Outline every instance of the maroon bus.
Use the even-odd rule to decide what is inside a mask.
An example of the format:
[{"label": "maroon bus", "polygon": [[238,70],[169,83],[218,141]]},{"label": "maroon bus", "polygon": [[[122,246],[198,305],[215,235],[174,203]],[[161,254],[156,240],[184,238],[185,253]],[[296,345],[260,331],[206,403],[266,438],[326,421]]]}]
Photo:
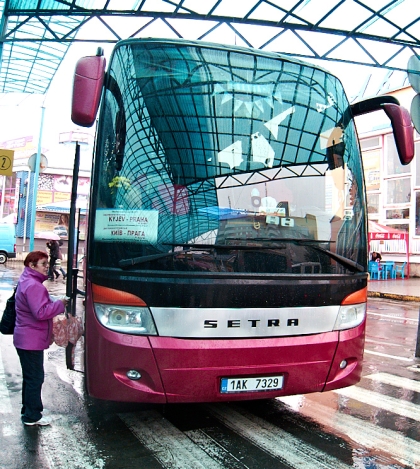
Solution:
[{"label": "maroon bus", "polygon": [[355,384],[360,380],[363,358],[367,293],[367,218],[362,160],[353,116],[381,109],[390,117],[402,164],[408,164],[413,155],[413,132],[409,115],[393,97],[380,97],[350,105],[339,80],[322,68],[274,53],[195,41],[156,39],[129,39],[116,44],[106,73],[104,56],[83,57],[77,64],[74,81],[72,119],[78,126],[93,126],[101,101],[93,163],[86,254],[85,367],[87,390],[91,396],[108,400],[159,403],[231,401],[326,391]]}]

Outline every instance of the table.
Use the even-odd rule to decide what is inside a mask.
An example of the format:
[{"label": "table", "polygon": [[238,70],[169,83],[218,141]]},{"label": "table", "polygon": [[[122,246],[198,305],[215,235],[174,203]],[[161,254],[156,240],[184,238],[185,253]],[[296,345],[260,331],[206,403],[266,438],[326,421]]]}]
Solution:
[{"label": "table", "polygon": [[394,263],[395,265],[394,261],[381,261],[380,266],[381,264],[382,270],[381,269],[382,274],[382,278],[386,280],[386,279],[390,278],[391,279],[393,277]]}]

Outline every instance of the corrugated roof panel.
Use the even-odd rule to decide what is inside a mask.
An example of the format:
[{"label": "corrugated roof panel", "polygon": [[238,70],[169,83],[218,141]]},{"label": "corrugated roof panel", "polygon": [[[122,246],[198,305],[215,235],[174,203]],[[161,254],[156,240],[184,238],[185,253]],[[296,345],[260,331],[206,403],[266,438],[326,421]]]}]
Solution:
[{"label": "corrugated roof panel", "polygon": [[51,0],[9,0],[9,9],[16,10],[30,10],[37,11],[42,9],[49,10],[69,10],[71,6],[61,1]]},{"label": "corrugated roof panel", "polygon": [[[415,12],[418,0],[385,0],[350,2],[310,0],[284,0],[275,2],[266,0],[243,0],[239,6],[232,0],[149,0],[11,0],[7,2],[0,0],[0,94],[15,91],[30,93],[45,93],[59,65],[81,26],[86,22],[93,27],[94,19],[101,21],[102,29],[95,29],[83,39],[100,43],[110,43],[129,36],[174,37],[208,40],[215,42],[255,44],[255,29],[264,27],[264,39],[257,47],[264,50],[278,52],[312,60],[333,61],[362,64],[366,54],[362,42],[368,40],[376,44],[368,50],[373,67],[394,70],[404,70],[405,53],[420,54],[420,14]],[[138,29],[125,28],[123,32],[126,36],[118,36],[111,20],[121,20],[130,16],[139,18]],[[325,48],[325,37],[339,39],[338,46],[333,40],[329,48]],[[199,21],[211,24],[210,28],[196,28]],[[401,56],[397,67],[395,55]],[[8,80],[19,75],[20,80]],[[400,52],[395,53],[395,46],[399,46]],[[306,40],[310,33],[311,41]],[[189,22],[192,27],[184,26]],[[231,34],[226,35],[227,28]]]},{"label": "corrugated roof panel", "polygon": [[[18,91],[28,93],[46,93],[51,81],[67,51],[76,33],[75,29],[84,18],[77,19],[61,16],[45,18],[41,21],[37,17],[19,16],[8,20],[8,29],[7,42],[3,42],[3,48],[0,75],[0,92],[5,93]],[[26,7],[33,2],[10,2],[13,3],[24,3]],[[63,36],[67,42],[58,42]],[[15,79],[18,75],[20,80]]]}]

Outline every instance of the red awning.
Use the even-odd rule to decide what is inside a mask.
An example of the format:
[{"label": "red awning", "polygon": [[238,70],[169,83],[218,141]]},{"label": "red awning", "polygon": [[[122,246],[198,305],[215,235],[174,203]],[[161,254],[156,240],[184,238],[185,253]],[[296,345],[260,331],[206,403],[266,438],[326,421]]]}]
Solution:
[{"label": "red awning", "polygon": [[371,241],[376,240],[404,240],[406,245],[407,267],[407,276],[409,277],[410,266],[409,265],[409,233],[402,231],[383,225],[377,223],[372,221],[368,221],[368,238],[369,246]]}]

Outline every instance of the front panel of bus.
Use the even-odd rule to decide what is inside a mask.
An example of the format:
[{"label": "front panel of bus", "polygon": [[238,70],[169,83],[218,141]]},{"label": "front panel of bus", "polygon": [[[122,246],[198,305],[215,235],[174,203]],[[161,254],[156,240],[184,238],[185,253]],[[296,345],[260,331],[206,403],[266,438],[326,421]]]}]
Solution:
[{"label": "front panel of bus", "polygon": [[273,54],[195,42],[159,40],[127,40],[116,46],[106,78],[94,160],[87,260],[86,333],[86,368],[88,392],[95,397],[124,401],[161,402],[226,401],[322,391],[353,384],[360,379],[365,327],[367,274],[366,225],[363,174],[357,138],[341,82],[323,70]]}]

